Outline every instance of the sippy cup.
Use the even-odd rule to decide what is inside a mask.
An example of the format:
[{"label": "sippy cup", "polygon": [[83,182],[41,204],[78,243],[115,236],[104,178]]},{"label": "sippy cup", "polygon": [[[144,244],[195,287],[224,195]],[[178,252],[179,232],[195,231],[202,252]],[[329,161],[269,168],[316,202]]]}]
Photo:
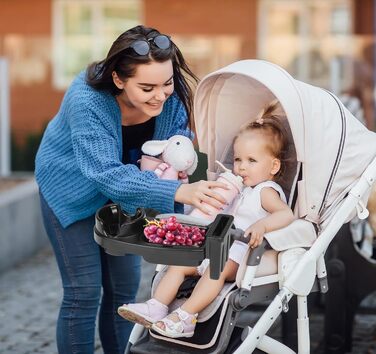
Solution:
[{"label": "sippy cup", "polygon": [[[221,182],[227,185],[230,189],[217,188],[213,188],[213,190],[225,198],[226,201],[229,205],[241,191],[243,186],[242,179],[240,176],[237,176],[230,171],[226,169],[226,172],[221,173],[218,178],[217,181]],[[196,208],[192,210],[192,211],[189,215],[200,218],[210,219],[214,219],[216,215],[220,212],[220,210],[212,206],[205,203],[205,205],[212,215],[209,215],[204,213],[200,210]]]}]

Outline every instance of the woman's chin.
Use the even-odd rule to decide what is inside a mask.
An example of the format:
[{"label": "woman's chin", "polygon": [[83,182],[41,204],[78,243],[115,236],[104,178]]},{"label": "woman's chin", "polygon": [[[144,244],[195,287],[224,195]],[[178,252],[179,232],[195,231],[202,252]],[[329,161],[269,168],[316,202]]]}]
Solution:
[{"label": "woman's chin", "polygon": [[153,107],[149,105],[148,106],[144,111],[144,113],[150,116],[155,116],[159,115],[162,111],[163,109],[163,105],[161,105],[157,107]]}]

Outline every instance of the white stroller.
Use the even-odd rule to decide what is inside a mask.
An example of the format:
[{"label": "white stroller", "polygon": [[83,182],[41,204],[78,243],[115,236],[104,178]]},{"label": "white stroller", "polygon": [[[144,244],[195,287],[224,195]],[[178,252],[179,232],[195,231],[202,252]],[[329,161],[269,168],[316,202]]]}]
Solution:
[{"label": "white stroller", "polygon": [[[217,300],[204,314],[200,314],[196,332],[205,333],[206,339],[178,339],[165,338],[145,330],[142,326],[136,324],[129,340],[127,353],[224,353],[249,354],[257,348],[268,353],[294,353],[291,349],[266,335],[269,329],[283,311],[288,311],[288,301],[296,294],[298,307],[298,353],[310,353],[309,321],[307,307],[307,295],[312,291],[328,291],[323,254],[341,226],[356,214],[361,218],[367,217],[366,200],[376,176],[376,135],[359,123],[334,95],[327,91],[293,79],[285,70],[271,63],[258,60],[244,60],[232,64],[206,76],[198,86],[195,98],[195,120],[200,151],[208,155],[208,179],[215,179],[218,173],[216,159],[231,168],[232,155],[231,144],[234,136],[243,125],[254,119],[260,110],[276,98],[281,104],[280,118],[291,133],[290,156],[293,162],[286,180],[282,183],[291,207],[298,219],[285,228],[265,235],[267,241],[250,255],[246,263],[240,267],[237,276],[237,288],[230,285],[224,289]],[[247,311],[252,310],[251,304],[268,299],[272,301],[252,329],[247,323]],[[235,347],[231,347],[231,339],[234,329],[241,341]]]}]

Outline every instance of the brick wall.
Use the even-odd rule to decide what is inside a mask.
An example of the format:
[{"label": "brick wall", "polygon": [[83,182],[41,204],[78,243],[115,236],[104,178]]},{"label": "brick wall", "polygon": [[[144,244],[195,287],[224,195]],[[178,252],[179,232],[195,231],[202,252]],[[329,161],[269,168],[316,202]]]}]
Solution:
[{"label": "brick wall", "polygon": [[[4,55],[9,58],[11,66],[11,125],[18,142],[22,142],[27,133],[40,131],[45,123],[56,113],[63,95],[62,91],[57,90],[52,87],[51,62],[51,22],[52,0],[1,0],[0,5],[0,55]],[[244,58],[254,57],[256,45],[256,1],[243,0],[223,1],[208,0],[204,1],[198,0],[144,0],[144,18],[147,25],[154,26],[164,32],[185,35],[203,34],[208,35],[217,35],[222,34],[242,36],[243,47],[240,55]]]},{"label": "brick wall", "polygon": [[167,0],[144,0],[145,6],[145,23],[150,26],[158,28],[162,32],[186,35],[198,34],[209,35],[216,35],[225,34],[242,36],[244,45],[242,49],[242,58],[253,58],[256,52],[257,18],[257,0],[227,0],[223,1],[209,0],[191,0],[187,1]]},{"label": "brick wall", "polygon": [[57,110],[64,92],[54,89],[51,84],[51,0],[45,0],[1,0],[0,5],[0,56],[8,57],[10,64],[11,102],[10,110],[11,116],[11,127],[18,143],[22,143],[26,135],[31,132],[39,132],[43,126],[53,115]]}]

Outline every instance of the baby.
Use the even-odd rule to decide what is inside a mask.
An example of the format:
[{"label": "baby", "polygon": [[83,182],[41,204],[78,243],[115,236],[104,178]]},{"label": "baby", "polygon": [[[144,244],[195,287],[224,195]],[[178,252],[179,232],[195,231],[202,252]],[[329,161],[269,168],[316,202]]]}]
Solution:
[{"label": "baby", "polygon": [[[221,290],[225,281],[234,281],[238,267],[249,247],[254,248],[262,243],[264,234],[284,227],[290,224],[294,219],[293,213],[286,203],[285,197],[281,187],[276,183],[283,173],[285,166],[285,156],[288,146],[286,132],[272,112],[273,107],[269,107],[259,119],[242,129],[235,138],[233,143],[234,157],[234,173],[242,177],[245,188],[240,195],[234,202],[229,213],[233,214],[235,227],[245,230],[245,236],[251,236],[248,245],[236,240],[230,248],[229,258],[218,280],[210,279],[207,261],[198,267],[169,266],[167,272],[158,285],[153,298],[144,303],[132,304],[126,304],[118,308],[119,314],[126,319],[138,323],[163,335],[173,338],[193,336],[198,314],[214,300]],[[180,307],[168,315],[168,306],[175,298],[179,288],[186,276],[202,275],[191,295]]]}]

